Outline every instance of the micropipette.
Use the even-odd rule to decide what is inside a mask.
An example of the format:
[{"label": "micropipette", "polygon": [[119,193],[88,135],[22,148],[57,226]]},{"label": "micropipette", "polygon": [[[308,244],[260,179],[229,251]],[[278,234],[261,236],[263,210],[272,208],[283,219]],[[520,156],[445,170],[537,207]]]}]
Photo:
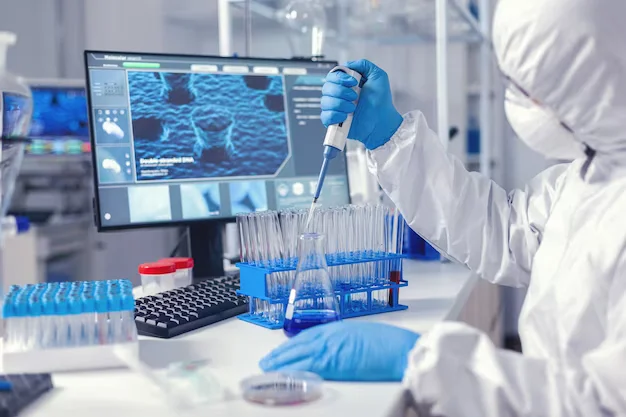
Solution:
[{"label": "micropipette", "polygon": [[[306,224],[308,226],[312,217],[316,204],[320,196],[323,185],[329,165],[330,161],[337,156],[339,152],[343,151],[347,140],[353,118],[353,114],[348,114],[347,118],[344,122],[334,125],[329,126],[327,130],[324,142],[324,157],[315,192],[314,197]],[[366,79],[359,73],[344,66],[336,66],[329,73],[340,71],[345,73],[351,76],[357,80],[357,85],[352,88],[357,94],[357,101],[362,86]]]}]

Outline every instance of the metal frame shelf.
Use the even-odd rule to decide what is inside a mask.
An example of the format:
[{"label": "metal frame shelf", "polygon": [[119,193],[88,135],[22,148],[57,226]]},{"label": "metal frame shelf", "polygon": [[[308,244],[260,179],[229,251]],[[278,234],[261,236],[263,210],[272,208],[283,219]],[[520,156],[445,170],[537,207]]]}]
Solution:
[{"label": "metal frame shelf", "polygon": [[[335,19],[326,30],[328,41],[342,45],[350,42],[342,38],[357,38],[369,42],[385,45],[409,44],[423,42],[435,42],[437,38],[437,7],[440,0],[411,0],[406,2],[412,7],[408,13],[401,10],[395,15],[390,16],[390,26],[401,32],[393,34],[386,31],[348,30],[339,27],[339,18]],[[486,38],[478,20],[474,18],[467,7],[458,0],[442,0],[446,4],[448,11],[448,26],[450,30],[448,41],[455,42],[480,43]],[[228,14],[228,19],[232,19],[231,8],[247,13],[247,6],[252,15],[282,23],[278,17],[280,0],[218,0],[224,5],[221,5],[224,20]],[[332,7],[326,7],[327,15],[332,16],[349,14],[351,6],[364,0],[337,0]]]}]

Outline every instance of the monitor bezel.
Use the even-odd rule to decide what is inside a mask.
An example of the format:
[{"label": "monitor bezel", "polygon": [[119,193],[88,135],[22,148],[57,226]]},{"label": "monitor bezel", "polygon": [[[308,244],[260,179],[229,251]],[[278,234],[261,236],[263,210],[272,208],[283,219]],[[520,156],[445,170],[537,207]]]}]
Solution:
[{"label": "monitor bezel", "polygon": [[[84,85],[86,90],[88,107],[88,117],[91,148],[91,156],[94,191],[93,206],[95,224],[98,232],[109,232],[153,228],[191,226],[202,223],[211,222],[231,223],[236,220],[236,216],[170,221],[142,223],[130,223],[122,225],[103,226],[100,211],[100,199],[94,126],[92,119],[92,103],[90,91],[90,76],[88,56],[92,54],[133,55],[146,55],[158,57],[170,57],[174,56],[187,58],[216,59],[236,62],[240,60],[263,62],[284,62],[316,63],[334,65],[338,65],[337,61],[327,60],[316,60],[300,58],[291,58],[245,57],[227,57],[215,55],[181,54],[176,54],[149,52],[132,52],[97,50],[84,50],[83,57],[84,61],[85,77]],[[350,180],[346,152],[341,152],[346,168],[346,176],[348,191],[348,198],[351,202],[350,189]],[[320,153],[322,151],[320,141]]]}]

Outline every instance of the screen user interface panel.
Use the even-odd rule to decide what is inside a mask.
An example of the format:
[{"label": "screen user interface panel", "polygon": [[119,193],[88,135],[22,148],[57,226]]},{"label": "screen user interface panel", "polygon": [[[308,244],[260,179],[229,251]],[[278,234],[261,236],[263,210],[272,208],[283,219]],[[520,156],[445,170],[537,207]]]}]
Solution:
[{"label": "screen user interface panel", "polygon": [[[87,51],[86,57],[94,155],[97,172],[97,196],[100,227],[115,228],[231,217],[238,213],[295,207],[308,207],[312,199],[322,160],[322,143],[326,129],[319,121],[321,89],[325,76],[334,64],[323,62],[105,53]],[[327,176],[321,200],[324,205],[341,205],[349,202],[346,162],[343,157],[334,161]]]},{"label": "screen user interface panel", "polygon": [[90,152],[88,117],[85,88],[81,86],[46,85],[39,84],[30,86],[33,99],[33,113],[29,135],[33,139],[31,143],[27,145],[26,152],[33,155],[76,155]]}]

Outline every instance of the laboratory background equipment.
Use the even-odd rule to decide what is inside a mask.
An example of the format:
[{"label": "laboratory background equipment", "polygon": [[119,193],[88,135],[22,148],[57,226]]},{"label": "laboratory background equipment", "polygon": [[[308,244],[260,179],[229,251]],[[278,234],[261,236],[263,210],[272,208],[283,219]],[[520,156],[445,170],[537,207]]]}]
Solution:
[{"label": "laboratory background equipment", "polygon": [[8,49],[16,43],[17,37],[14,33],[8,32],[0,32],[0,91],[2,102],[2,117],[0,131],[3,137],[8,137],[12,136],[23,137],[27,136],[32,114],[32,98],[31,91],[22,78],[14,75],[7,70],[6,65]]},{"label": "laboratory background equipment", "polygon": [[[212,57],[87,51],[85,55],[88,103],[94,166],[96,222],[100,231],[179,225],[189,229],[189,250],[184,255],[194,257],[194,278],[224,277],[222,237],[225,223],[234,222],[236,213],[309,206],[313,197],[323,156],[319,151],[314,155],[326,130],[319,120],[319,106],[324,78],[336,61]],[[341,155],[329,167],[320,201],[329,205],[344,205],[350,202],[345,156]],[[109,130],[102,127],[107,118],[120,129]]]},{"label": "laboratory background equipment", "polygon": [[[0,133],[2,137],[0,149],[0,219],[4,220],[0,231],[0,300],[4,299],[5,284],[2,263],[3,242],[7,231],[11,234],[19,229],[17,222],[12,228],[10,219],[6,217],[13,193],[16,179],[22,163],[25,146],[25,142],[20,139],[12,140],[11,138],[24,138],[28,132],[32,111],[32,99],[30,90],[22,79],[12,74],[6,69],[7,51],[10,46],[14,45],[17,39],[15,34],[8,32],[0,32]],[[3,316],[2,329],[5,324]]]},{"label": "laboratory background equipment", "polygon": [[241,288],[238,293],[250,297],[250,313],[240,315],[240,319],[271,329],[283,329],[286,307],[289,302],[298,263],[297,249],[299,237],[302,233],[311,232],[325,235],[323,248],[331,284],[338,300],[340,317],[345,318],[403,310],[406,306],[399,303],[399,288],[409,284],[402,279],[402,253],[404,221],[398,210],[381,205],[347,206],[317,209],[307,229],[308,210],[289,210],[242,214],[237,217],[242,262],[237,265],[240,269]]},{"label": "laboratory background equipment", "polygon": [[323,393],[323,380],[317,375],[309,372],[289,371],[273,372],[254,376],[244,379],[240,384],[244,399],[250,402],[271,406],[295,405],[314,401],[322,397]]},{"label": "laboratory background equipment", "polygon": [[4,217],[7,213],[14,189],[16,179],[21,165],[26,144],[21,139],[11,143],[10,137],[22,138],[27,136],[32,114],[32,98],[30,89],[25,83],[23,79],[12,74],[6,69],[7,54],[9,47],[15,44],[17,40],[16,34],[9,32],[0,32],[0,96],[1,104],[0,133],[3,139],[1,152],[2,162],[0,173],[2,186],[0,199],[0,218]]},{"label": "laboratory background equipment", "polygon": [[33,99],[33,115],[29,135],[34,140],[26,149],[26,155],[49,156],[78,156],[90,153],[89,131],[86,93],[84,80],[40,79],[28,79],[27,82],[31,90]]},{"label": "laboratory background equipment", "polygon": [[[327,17],[325,8],[322,0],[282,0],[282,8],[277,9],[276,16],[277,20],[293,31],[293,33],[299,35],[295,41],[299,43],[303,43],[309,47],[301,49],[310,51],[310,56],[319,58],[323,57],[327,26]],[[295,49],[293,43],[291,49]]]},{"label": "laboratory background equipment", "polygon": [[150,336],[162,338],[170,338],[226,319],[248,311],[248,298],[235,293],[239,288],[239,279],[235,277],[220,277],[199,282],[186,287],[176,289],[137,299],[135,305],[135,324],[140,335]]},{"label": "laboratory background equipment", "polygon": [[[84,80],[75,79],[27,79],[33,98],[33,115],[29,135],[31,142],[26,145],[23,163],[19,172],[9,210],[11,215],[27,217],[34,226],[32,235],[25,237],[19,243],[21,264],[29,267],[12,273],[23,278],[13,283],[78,280],[86,276],[94,276],[92,269],[93,233],[89,228],[93,224],[92,207],[92,173]],[[10,256],[6,267],[12,271],[17,268]]]},{"label": "laboratory background equipment", "polygon": [[23,233],[27,232],[30,228],[30,223],[28,219],[24,217],[18,216],[6,216],[0,220],[0,227],[2,230],[2,235],[6,237],[9,236],[14,236]]},{"label": "laboratory background equipment", "polygon": [[100,368],[120,365],[111,351],[113,346],[121,344],[136,346],[137,332],[134,321],[134,301],[131,282],[126,280],[95,281],[30,284],[22,287],[15,285],[11,287],[3,302],[4,332],[3,355],[3,370],[11,372],[44,372]]}]

